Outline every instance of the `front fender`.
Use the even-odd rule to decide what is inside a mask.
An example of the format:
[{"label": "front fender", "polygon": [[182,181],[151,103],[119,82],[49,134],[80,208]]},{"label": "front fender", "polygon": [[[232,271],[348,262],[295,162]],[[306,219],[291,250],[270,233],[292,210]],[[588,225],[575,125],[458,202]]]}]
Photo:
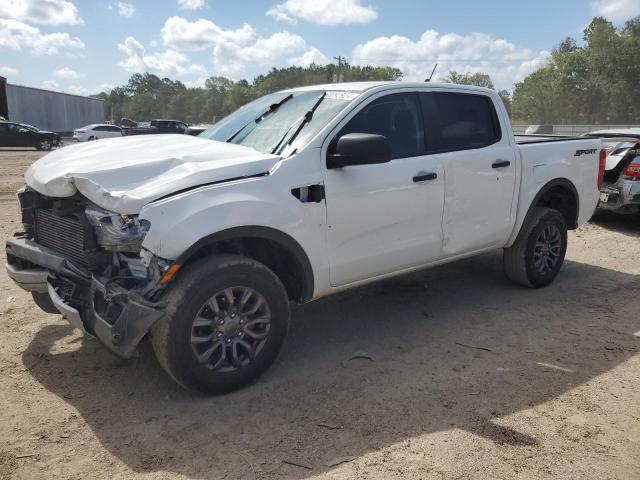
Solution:
[{"label": "front fender", "polygon": [[202,239],[213,238],[222,231],[245,231],[248,226],[263,231],[282,232],[282,238],[289,238],[298,250],[295,254],[312,272],[314,285],[319,285],[326,269],[323,263],[325,208],[324,203],[302,203],[292,195],[290,189],[279,185],[272,176],[240,180],[223,184],[206,186],[150,203],[141,210],[140,218],[150,221],[151,227],[143,243],[144,248],[160,258],[180,262]]}]

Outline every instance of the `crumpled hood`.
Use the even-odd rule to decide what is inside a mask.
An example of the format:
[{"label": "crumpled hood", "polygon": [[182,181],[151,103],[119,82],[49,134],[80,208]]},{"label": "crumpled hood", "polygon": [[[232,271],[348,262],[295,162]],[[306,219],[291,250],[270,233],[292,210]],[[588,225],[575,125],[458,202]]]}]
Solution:
[{"label": "crumpled hood", "polygon": [[45,196],[54,197],[68,197],[78,192],[102,208],[123,214],[136,214],[150,201],[187,188],[237,178],[257,175],[269,172],[281,157],[261,153],[254,149],[238,145],[214,141],[186,135],[166,134],[137,136],[106,139],[65,147],[50,153],[31,165],[25,175],[27,185]]}]

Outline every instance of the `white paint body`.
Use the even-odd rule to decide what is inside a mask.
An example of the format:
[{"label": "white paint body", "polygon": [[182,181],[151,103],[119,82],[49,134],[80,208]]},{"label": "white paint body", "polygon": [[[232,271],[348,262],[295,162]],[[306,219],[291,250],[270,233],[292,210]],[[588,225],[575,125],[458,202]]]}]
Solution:
[{"label": "white paint body", "polygon": [[113,125],[103,124],[94,124],[83,128],[74,130],[73,135],[73,139],[78,142],[85,142],[90,140],[88,139],[99,139],[121,137],[122,133],[120,130],[116,131],[112,131],[104,130],[100,127],[106,127],[113,128]]},{"label": "white paint body", "polygon": [[[198,240],[232,227],[261,226],[277,229],[293,238],[303,248],[313,269],[315,298],[374,280],[512,245],[536,195],[549,182],[558,178],[571,182],[579,196],[579,225],[589,220],[598,202],[597,176],[600,139],[590,139],[517,145],[506,111],[495,91],[468,86],[379,82],[375,83],[340,84],[302,88],[361,92],[301,150],[287,158],[265,155],[249,148],[180,135],[129,137],[67,148],[48,155],[28,169],[26,180],[31,187],[47,196],[70,196],[77,191],[104,208],[122,213],[136,214],[152,223],[142,246],[159,257],[175,260]],[[465,92],[488,96],[497,110],[503,138],[497,143],[484,148],[399,159],[383,164],[326,169],[327,146],[349,119],[374,99],[394,92],[437,91]],[[326,199],[318,203],[302,203],[290,193],[293,187],[324,184]],[[413,183],[413,176],[432,171],[438,174],[436,181]],[[509,167],[498,169],[490,167],[497,160],[510,160]],[[592,153],[575,156],[577,150],[596,150]]]}]

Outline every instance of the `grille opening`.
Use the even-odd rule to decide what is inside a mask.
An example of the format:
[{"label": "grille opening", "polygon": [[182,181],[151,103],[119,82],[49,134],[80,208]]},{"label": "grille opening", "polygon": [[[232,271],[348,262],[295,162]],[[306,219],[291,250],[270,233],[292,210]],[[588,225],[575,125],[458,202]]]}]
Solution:
[{"label": "grille opening", "polygon": [[35,209],[35,223],[34,236],[37,243],[54,251],[74,262],[86,267],[88,263],[86,251],[85,231],[83,226],[80,221],[74,218],[58,216],[46,209]]}]

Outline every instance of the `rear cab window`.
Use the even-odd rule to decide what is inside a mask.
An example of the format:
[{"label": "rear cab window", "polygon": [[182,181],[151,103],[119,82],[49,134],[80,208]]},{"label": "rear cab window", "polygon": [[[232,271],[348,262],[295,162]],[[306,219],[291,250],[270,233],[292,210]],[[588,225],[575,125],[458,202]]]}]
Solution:
[{"label": "rear cab window", "polygon": [[502,135],[499,120],[492,99],[486,95],[469,93],[439,92],[420,93],[426,133],[428,139],[427,146],[429,152],[437,153],[482,148],[500,142]]}]

